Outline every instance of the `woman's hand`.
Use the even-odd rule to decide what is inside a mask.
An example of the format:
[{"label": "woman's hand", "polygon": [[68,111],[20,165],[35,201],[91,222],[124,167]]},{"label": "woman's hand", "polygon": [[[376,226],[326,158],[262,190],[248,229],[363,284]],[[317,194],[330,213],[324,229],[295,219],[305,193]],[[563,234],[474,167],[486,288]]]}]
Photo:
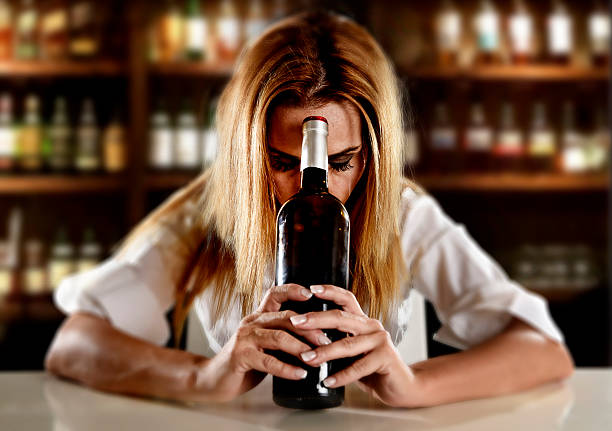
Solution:
[{"label": "woman's hand", "polygon": [[360,387],[385,403],[394,406],[416,406],[420,404],[421,389],[414,373],[402,360],[388,333],[378,320],[367,317],[350,291],[331,285],[311,286],[311,290],[318,298],[333,301],[343,309],[308,313],[291,317],[294,330],[337,329],[352,335],[338,341],[309,350],[301,353],[301,360],[312,366],[318,366],[326,361],[360,355],[364,355],[347,368],[329,377],[323,382],[325,386],[333,388],[357,382]]},{"label": "woman's hand", "polygon": [[300,358],[300,354],[311,350],[311,347],[291,335],[287,330],[303,337],[314,345],[322,345],[332,343],[319,328],[305,329],[295,328],[289,319],[297,314],[292,311],[280,311],[281,304],[286,301],[307,301],[312,295],[310,290],[295,284],[271,287],[256,312],[245,317],[241,322],[239,328],[222,349],[203,369],[198,384],[204,391],[211,393],[216,401],[224,401],[232,399],[256,386],[267,373],[290,380],[298,380],[306,377],[306,370],[285,363],[266,353],[265,349],[283,351]]}]

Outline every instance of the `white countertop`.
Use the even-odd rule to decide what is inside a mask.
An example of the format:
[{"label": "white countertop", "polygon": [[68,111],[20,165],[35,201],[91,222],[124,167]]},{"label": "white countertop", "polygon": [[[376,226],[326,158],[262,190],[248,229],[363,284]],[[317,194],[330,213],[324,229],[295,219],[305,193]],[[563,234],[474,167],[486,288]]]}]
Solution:
[{"label": "white countertop", "polygon": [[227,404],[189,406],[182,404],[103,393],[38,372],[0,373],[0,430],[51,430],[55,431],[98,430],[196,430],[200,431],[267,430],[364,430],[371,431],[408,429],[413,430],[527,430],[612,430],[612,369],[579,369],[569,381],[559,384],[551,384],[515,395],[458,403],[425,409],[397,409],[383,406],[353,386],[348,387],[345,405],[334,409],[315,411],[299,411],[278,407],[272,402],[270,377],[250,392]]}]

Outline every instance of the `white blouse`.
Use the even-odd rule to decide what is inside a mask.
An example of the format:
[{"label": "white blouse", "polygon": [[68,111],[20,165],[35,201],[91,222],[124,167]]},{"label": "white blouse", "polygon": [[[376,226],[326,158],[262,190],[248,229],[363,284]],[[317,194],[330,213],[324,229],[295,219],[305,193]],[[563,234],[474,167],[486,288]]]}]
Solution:
[{"label": "white blouse", "polygon": [[[416,193],[407,187],[402,195],[401,210],[401,248],[405,262],[412,275],[401,287],[400,303],[385,324],[395,344],[399,345],[411,325],[413,288],[433,304],[443,327],[433,336],[438,341],[462,349],[478,344],[502,331],[513,316],[527,323],[551,339],[562,342],[563,336],[551,318],[546,301],[540,296],[529,292],[509,278],[504,271],[470,236],[463,225],[453,222],[430,195]],[[193,215],[197,208],[194,201],[187,201],[171,220],[166,221],[153,235],[141,235],[119,256],[112,257],[91,270],[68,277],[60,285],[54,295],[56,305],[66,314],[85,311],[108,319],[113,326],[131,335],[158,345],[163,345],[169,340],[170,330],[165,315],[174,304],[174,286],[179,282],[181,267],[177,262],[181,253],[188,252],[181,240],[181,233],[193,225]],[[241,318],[239,305],[236,300],[223,322],[212,319],[212,289],[206,289],[193,303],[210,355],[218,352],[236,330]],[[264,284],[267,290],[274,284],[273,269],[271,264]]]}]

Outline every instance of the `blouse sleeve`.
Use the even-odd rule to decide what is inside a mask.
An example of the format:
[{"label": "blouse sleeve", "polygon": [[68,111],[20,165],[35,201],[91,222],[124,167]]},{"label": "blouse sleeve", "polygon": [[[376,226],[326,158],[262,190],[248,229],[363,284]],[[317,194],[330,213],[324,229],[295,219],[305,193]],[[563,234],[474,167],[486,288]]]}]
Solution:
[{"label": "blouse sleeve", "polygon": [[423,294],[434,306],[442,326],[434,336],[436,340],[451,346],[462,349],[478,344],[501,332],[513,317],[520,319],[553,340],[563,342],[563,336],[551,318],[545,298],[530,292],[509,278],[502,268],[471,238],[464,226],[451,220],[432,197],[426,194],[418,195],[408,189],[403,195],[402,248],[412,276],[412,286]]},{"label": "blouse sleeve", "polygon": [[66,314],[83,311],[105,318],[115,327],[123,332],[158,345],[166,345],[170,335],[170,329],[166,319],[166,313],[173,306],[175,287],[182,275],[186,255],[190,250],[183,236],[193,225],[193,218],[188,215],[194,212],[194,204],[187,201],[181,208],[170,216],[164,218],[162,222],[156,221],[153,228],[136,234],[119,252],[93,269],[70,276],[63,280],[54,294],[54,300],[58,308]]}]

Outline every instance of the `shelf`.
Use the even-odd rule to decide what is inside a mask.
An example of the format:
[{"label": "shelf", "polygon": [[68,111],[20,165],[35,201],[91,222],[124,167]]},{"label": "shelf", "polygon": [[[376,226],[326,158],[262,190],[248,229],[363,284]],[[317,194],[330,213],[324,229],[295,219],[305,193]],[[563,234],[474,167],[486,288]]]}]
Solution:
[{"label": "shelf", "polygon": [[486,81],[549,81],[553,82],[584,81],[605,81],[609,79],[610,69],[606,67],[587,67],[540,64],[538,65],[496,65],[465,68],[433,66],[402,70],[406,76],[416,79],[446,80],[455,79],[462,79]]},{"label": "shelf", "polygon": [[97,175],[93,176],[77,175],[28,175],[16,176],[0,176],[0,195],[49,194],[88,193],[109,193],[123,191],[126,187],[127,183],[125,177],[121,175]]},{"label": "shelf", "polygon": [[514,191],[527,192],[536,192],[607,191],[609,187],[609,176],[605,174],[522,174],[513,173],[493,174],[462,174],[437,175],[429,174],[415,175],[415,180],[427,190],[434,191],[479,192],[485,191],[498,192],[510,192]]},{"label": "shelf", "polygon": [[36,296],[28,296],[22,295],[6,298],[0,298],[0,323],[9,324],[15,322],[26,321],[30,322],[37,321],[41,322],[60,321],[65,317],[63,313],[55,307],[51,293],[44,293]]},{"label": "shelf", "polygon": [[155,63],[150,65],[150,72],[155,75],[180,76],[201,76],[225,78],[231,76],[233,69],[233,63],[218,63],[196,62],[169,62],[167,63]]},{"label": "shelf", "polygon": [[177,173],[152,173],[146,176],[145,185],[147,189],[152,191],[157,190],[166,190],[177,189],[186,185],[197,176],[199,172],[181,172]]},{"label": "shelf", "polygon": [[10,60],[0,61],[0,76],[9,77],[15,76],[30,77],[41,77],[64,76],[78,77],[79,76],[118,76],[125,73],[125,68],[122,63],[112,60],[54,61],[34,60],[30,61]]}]

